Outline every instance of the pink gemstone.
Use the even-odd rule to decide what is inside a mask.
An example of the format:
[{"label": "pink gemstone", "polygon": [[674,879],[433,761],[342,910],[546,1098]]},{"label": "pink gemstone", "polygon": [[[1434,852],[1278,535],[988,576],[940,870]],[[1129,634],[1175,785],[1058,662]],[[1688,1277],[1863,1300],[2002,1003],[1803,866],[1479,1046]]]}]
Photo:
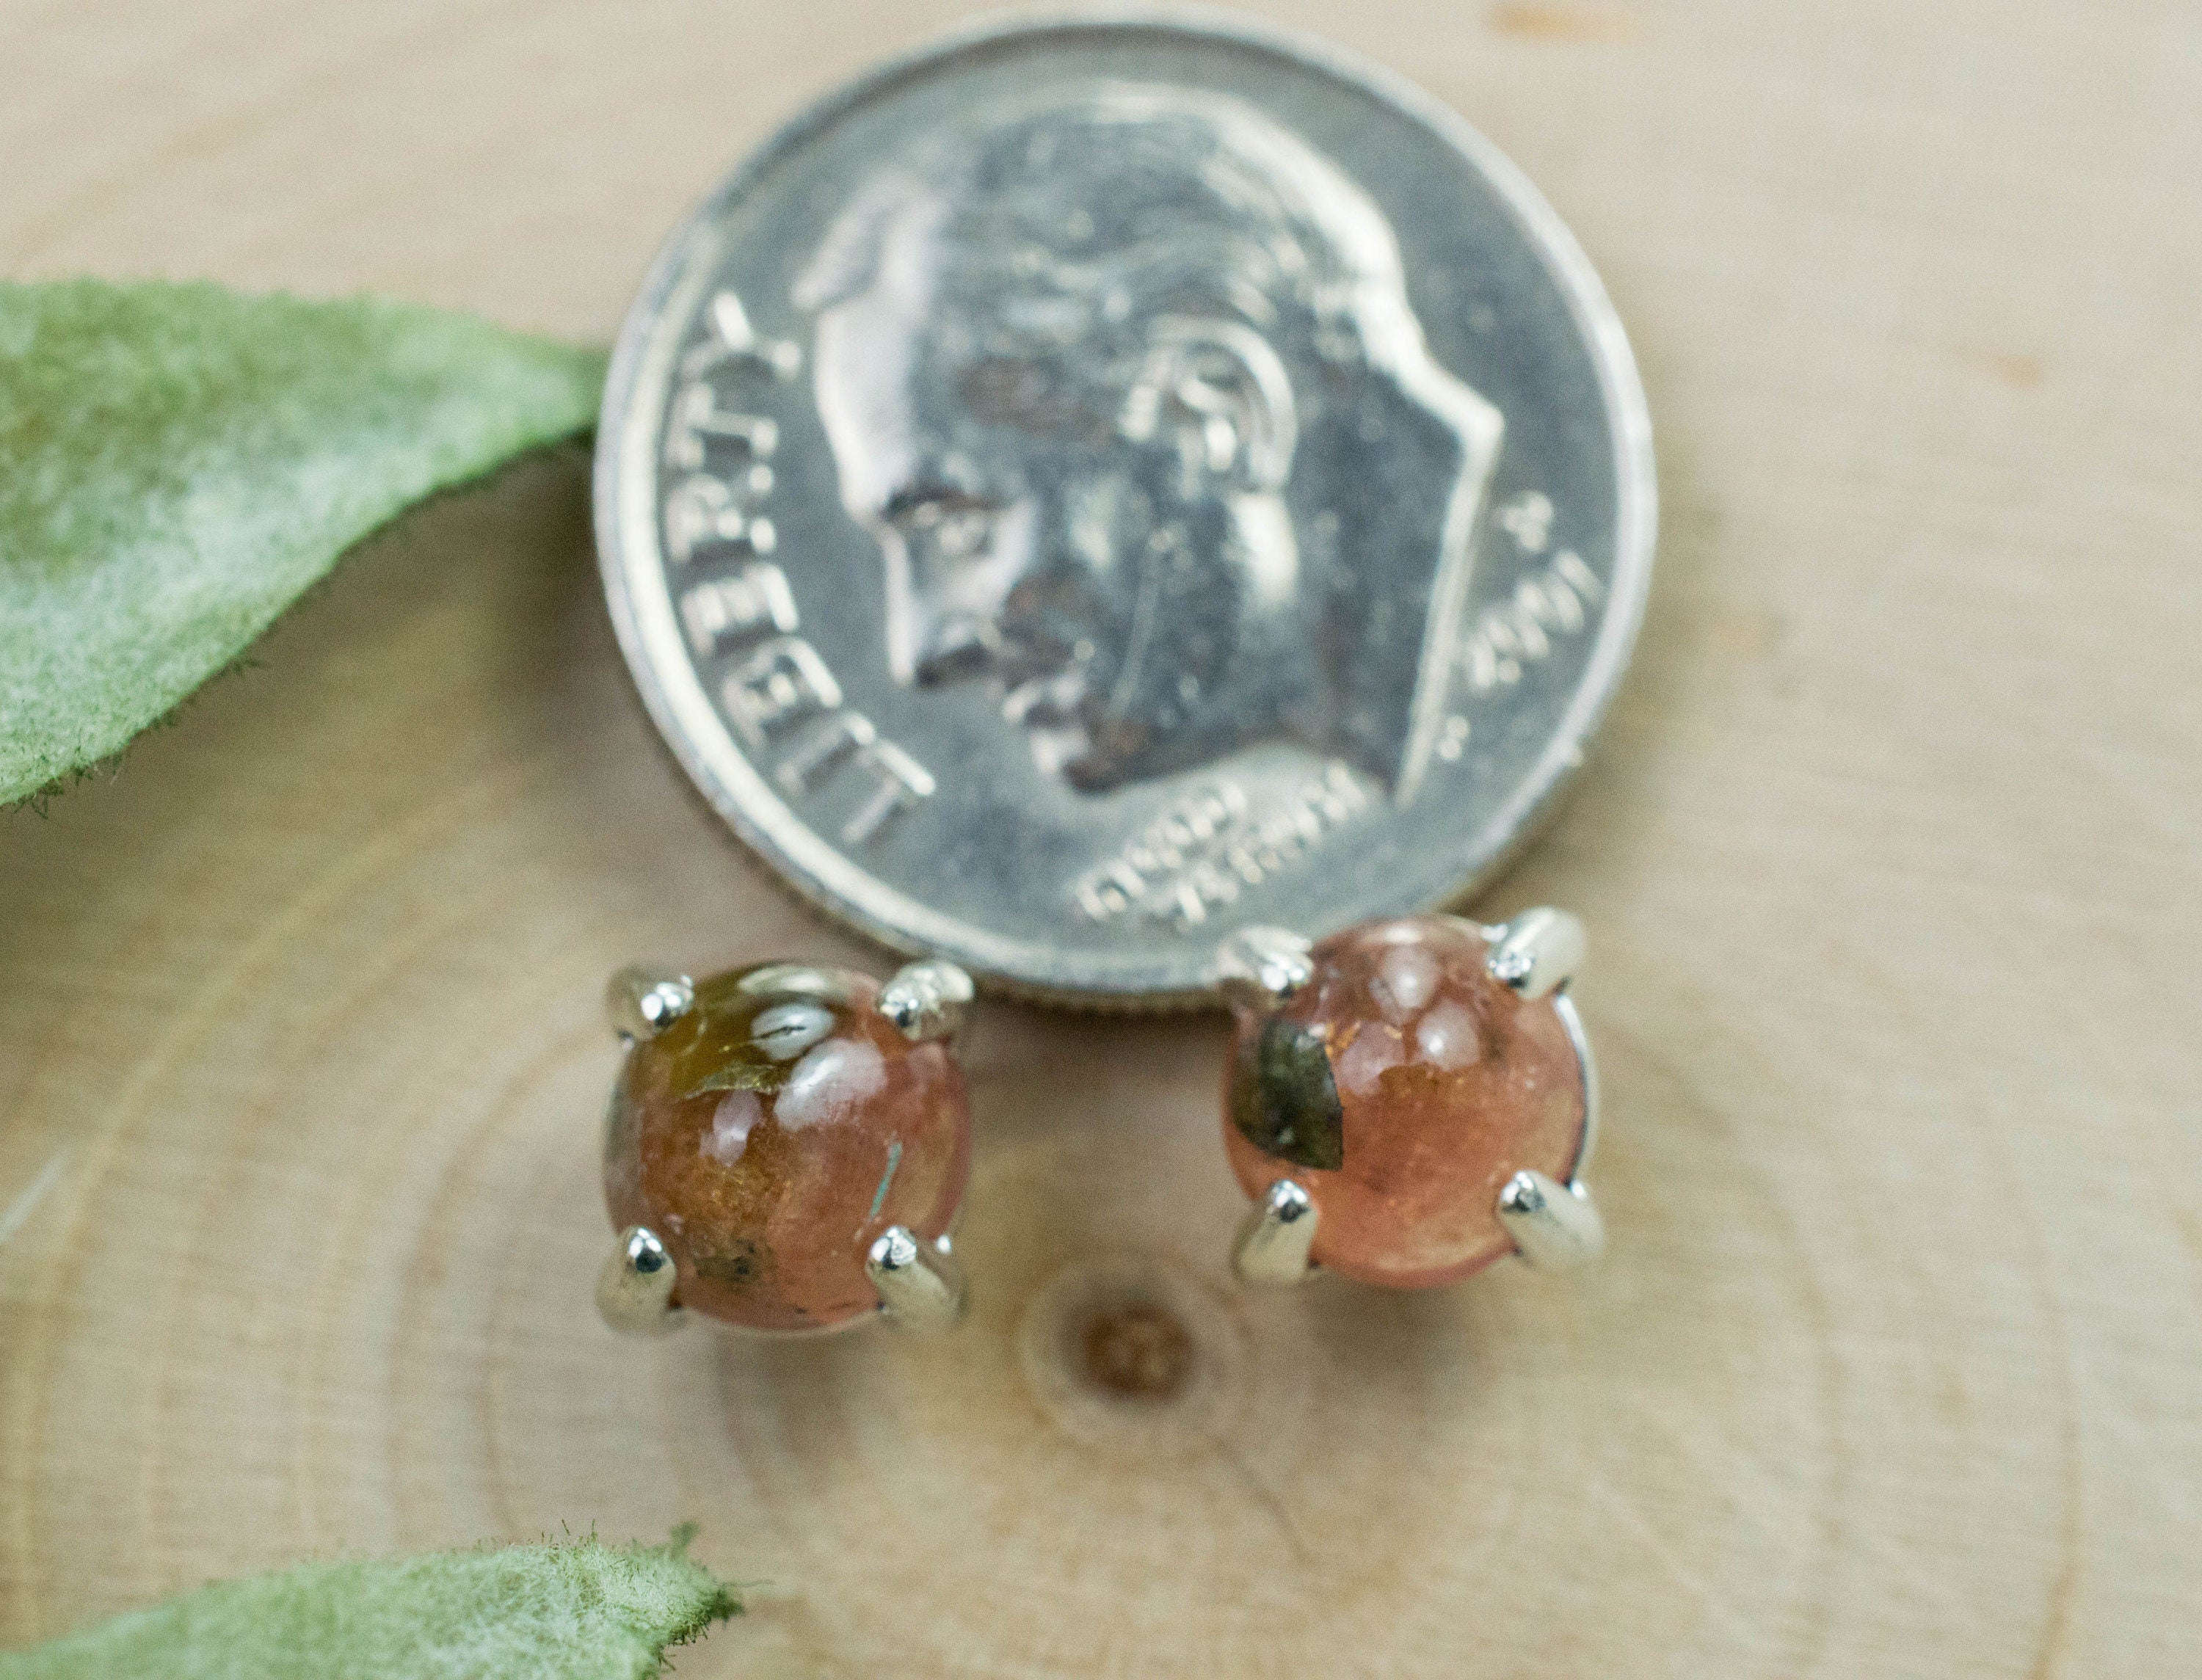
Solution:
[{"label": "pink gemstone", "polygon": [[970,1153],[968,1105],[961,1071],[943,1044],[912,1044],[877,1011],[878,983],[857,973],[774,964],[724,974],[698,983],[691,1011],[629,1052],[609,1115],[604,1157],[605,1195],[614,1226],[646,1225],[675,1260],[679,1304],[733,1323],[765,1330],[826,1328],[873,1309],[878,1300],[863,1269],[869,1246],[893,1224],[928,1240],[945,1232],[965,1189]]},{"label": "pink gemstone", "polygon": [[1360,923],[1315,946],[1313,980],[1274,1015],[1240,1011],[1225,1099],[1225,1141],[1234,1174],[1251,1197],[1286,1176],[1306,1189],[1320,1212],[1312,1257],[1322,1265],[1369,1282],[1408,1288],[1442,1284],[1465,1276],[1513,1251],[1495,1210],[1499,1192],[1516,1171],[1533,1168],[1565,1183],[1572,1176],[1582,1141],[1586,1105],[1581,1064],[1552,998],[1528,1002],[1486,972],[1487,941],[1469,925],[1441,917],[1421,917]]}]

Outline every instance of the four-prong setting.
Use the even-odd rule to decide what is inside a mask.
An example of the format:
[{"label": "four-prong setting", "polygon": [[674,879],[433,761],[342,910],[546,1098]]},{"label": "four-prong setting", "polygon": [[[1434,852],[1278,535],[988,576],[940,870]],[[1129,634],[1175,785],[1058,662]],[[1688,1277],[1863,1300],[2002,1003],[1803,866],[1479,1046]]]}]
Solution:
[{"label": "four-prong setting", "polygon": [[1582,927],[1571,915],[1540,908],[1494,928],[1452,917],[1398,917],[1357,924],[1312,946],[1263,928],[1237,937],[1220,952],[1216,973],[1234,1006],[1236,1027],[1223,1135],[1235,1176],[1254,1202],[1233,1246],[1233,1270],[1247,1283],[1294,1282],[1317,1268],[1391,1288],[1446,1284],[1513,1254],[1546,1266],[1591,1257],[1603,1241],[1597,1212],[1581,1182],[1595,1131],[1596,1091],[1589,1047],[1566,986],[1583,956]]},{"label": "four-prong setting", "polygon": [[881,1314],[898,1328],[933,1335],[956,1327],[968,1310],[968,1284],[947,1232],[928,1242],[899,1224],[891,1228],[870,1245],[864,1270],[878,1294]]},{"label": "four-prong setting", "polygon": [[880,991],[878,1005],[881,1013],[913,1043],[951,1042],[962,1028],[976,991],[970,974],[955,964],[936,959],[910,963],[893,975]]},{"label": "four-prong setting", "polygon": [[602,1317],[612,1329],[630,1335],[656,1335],[680,1326],[686,1317],[674,1299],[678,1276],[672,1257],[655,1233],[644,1226],[631,1226],[622,1230],[598,1277],[596,1300]]},{"label": "four-prong setting", "polygon": [[1486,965],[1491,976],[1526,999],[1540,999],[1563,987],[1581,966],[1587,950],[1587,936],[1581,922],[1571,914],[1546,905],[1527,910],[1500,927],[1482,930],[1490,943]]},{"label": "four-prong setting", "polygon": [[631,1043],[651,1040],[693,1007],[694,985],[686,975],[662,966],[637,964],[622,968],[608,981],[605,1001],[608,1021],[614,1032],[624,1041]]},{"label": "four-prong setting", "polygon": [[892,981],[909,1005],[889,1016],[879,982],[858,972],[777,961],[690,981],[659,970],[627,970],[611,984],[614,1018],[627,1044],[608,1114],[603,1168],[607,1206],[620,1241],[598,1289],[606,1317],[619,1329],[657,1329],[674,1309],[751,1332],[815,1335],[892,1317],[900,1323],[945,1326],[960,1312],[963,1283],[945,1243],[969,1179],[970,1120],[963,1079],[946,1037],[969,995],[969,978],[946,964],[914,964]]},{"label": "four-prong setting", "polygon": [[1314,1269],[1310,1253],[1319,1224],[1319,1211],[1306,1190],[1290,1178],[1282,1178],[1271,1184],[1243,1219],[1232,1250],[1233,1270],[1242,1283],[1257,1286],[1281,1286],[1303,1282]]}]

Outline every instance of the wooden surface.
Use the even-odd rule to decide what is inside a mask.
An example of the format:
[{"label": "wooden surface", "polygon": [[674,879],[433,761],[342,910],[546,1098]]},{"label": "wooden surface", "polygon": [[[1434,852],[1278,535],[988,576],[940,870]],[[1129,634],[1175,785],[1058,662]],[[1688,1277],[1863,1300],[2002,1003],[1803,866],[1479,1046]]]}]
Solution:
[{"label": "wooden surface", "polygon": [[[1215,1131],[1216,1029],[988,1009],[969,1041],[980,1141],[966,1241],[980,1305],[961,1338],[760,1347],[700,1334],[636,1351],[595,1324],[600,977],[629,956],[861,955],[783,900],[686,789],[632,699],[594,581],[579,451],[534,461],[379,539],[115,779],[0,825],[0,1642],[35,1639],[203,1579],[294,1560],[578,1530],[651,1537],[692,1518],[706,1560],[760,1589],[755,1614],[682,1659],[683,1676],[2170,1676],[2202,1672],[2202,24],[2191,3],[1387,3],[1275,9],[1417,76],[1518,159],[1581,235],[1636,338],[1658,427],[1665,517],[1658,582],[1637,668],[1580,797],[1484,909],[1563,901],[1594,930],[1582,1000],[1605,1068],[1610,1120],[1598,1176],[1615,1251],[1595,1274],[1546,1281],[1510,1266],[1462,1290],[1396,1299],[1339,1284],[1242,1301],[1221,1267],[1237,1202]],[[951,21],[949,5],[11,3],[0,23],[0,260],[10,272],[196,274],[326,294],[364,286],[581,338],[608,339],[656,240],[737,153],[815,91]],[[1192,1338],[1186,1387],[1145,1411],[1086,1386],[1065,1337],[1110,1302],[1174,1315]]]}]

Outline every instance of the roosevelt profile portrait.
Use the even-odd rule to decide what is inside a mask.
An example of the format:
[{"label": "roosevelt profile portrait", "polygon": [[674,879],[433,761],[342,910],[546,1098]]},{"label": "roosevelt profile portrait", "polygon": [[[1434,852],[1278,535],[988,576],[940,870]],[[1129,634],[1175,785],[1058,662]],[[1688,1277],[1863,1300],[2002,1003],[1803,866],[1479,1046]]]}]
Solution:
[{"label": "roosevelt profile portrait", "polygon": [[1503,427],[1497,410],[1433,359],[1409,300],[1398,240],[1376,203],[1338,167],[1244,100],[1181,88],[1099,81],[967,119],[868,176],[839,209],[795,286],[795,303],[815,317],[814,389],[847,511],[877,539],[883,570],[887,663],[905,685],[989,681],[1044,769],[1091,793],[1196,767],[1264,741],[1295,741],[1411,798],[1440,728],[1481,505]]}]

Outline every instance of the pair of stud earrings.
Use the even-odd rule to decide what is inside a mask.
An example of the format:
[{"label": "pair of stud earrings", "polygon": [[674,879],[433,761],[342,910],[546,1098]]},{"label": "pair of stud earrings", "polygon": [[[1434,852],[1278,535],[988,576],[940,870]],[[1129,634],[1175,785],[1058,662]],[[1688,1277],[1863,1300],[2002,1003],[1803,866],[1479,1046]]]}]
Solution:
[{"label": "pair of stud earrings", "polygon": [[[951,1240],[971,1162],[969,1103],[951,1045],[974,993],[970,976],[954,964],[929,960],[904,966],[883,985],[862,974],[790,963],[768,963],[697,981],[667,970],[633,966],[613,977],[608,999],[613,1025],[628,1047],[607,1117],[603,1182],[618,1240],[598,1281],[598,1307],[615,1329],[653,1334],[697,1313],[753,1331],[822,1333],[883,1317],[911,1329],[946,1329],[963,1316],[969,1292]],[[1600,1252],[1604,1229],[1582,1179],[1595,1135],[1597,1096],[1591,1050],[1565,986],[1584,955],[1581,924],[1565,912],[1540,907],[1495,927],[1440,915],[1363,923],[1316,944],[1280,928],[1242,930],[1218,950],[1216,974],[1237,1018],[1224,1097],[1224,1143],[1235,1176],[1253,1202],[1232,1249],[1234,1271],[1247,1284],[1296,1283],[1319,1266],[1371,1284],[1413,1288],[1452,1282],[1513,1253],[1541,1267],[1574,1264]]]}]

